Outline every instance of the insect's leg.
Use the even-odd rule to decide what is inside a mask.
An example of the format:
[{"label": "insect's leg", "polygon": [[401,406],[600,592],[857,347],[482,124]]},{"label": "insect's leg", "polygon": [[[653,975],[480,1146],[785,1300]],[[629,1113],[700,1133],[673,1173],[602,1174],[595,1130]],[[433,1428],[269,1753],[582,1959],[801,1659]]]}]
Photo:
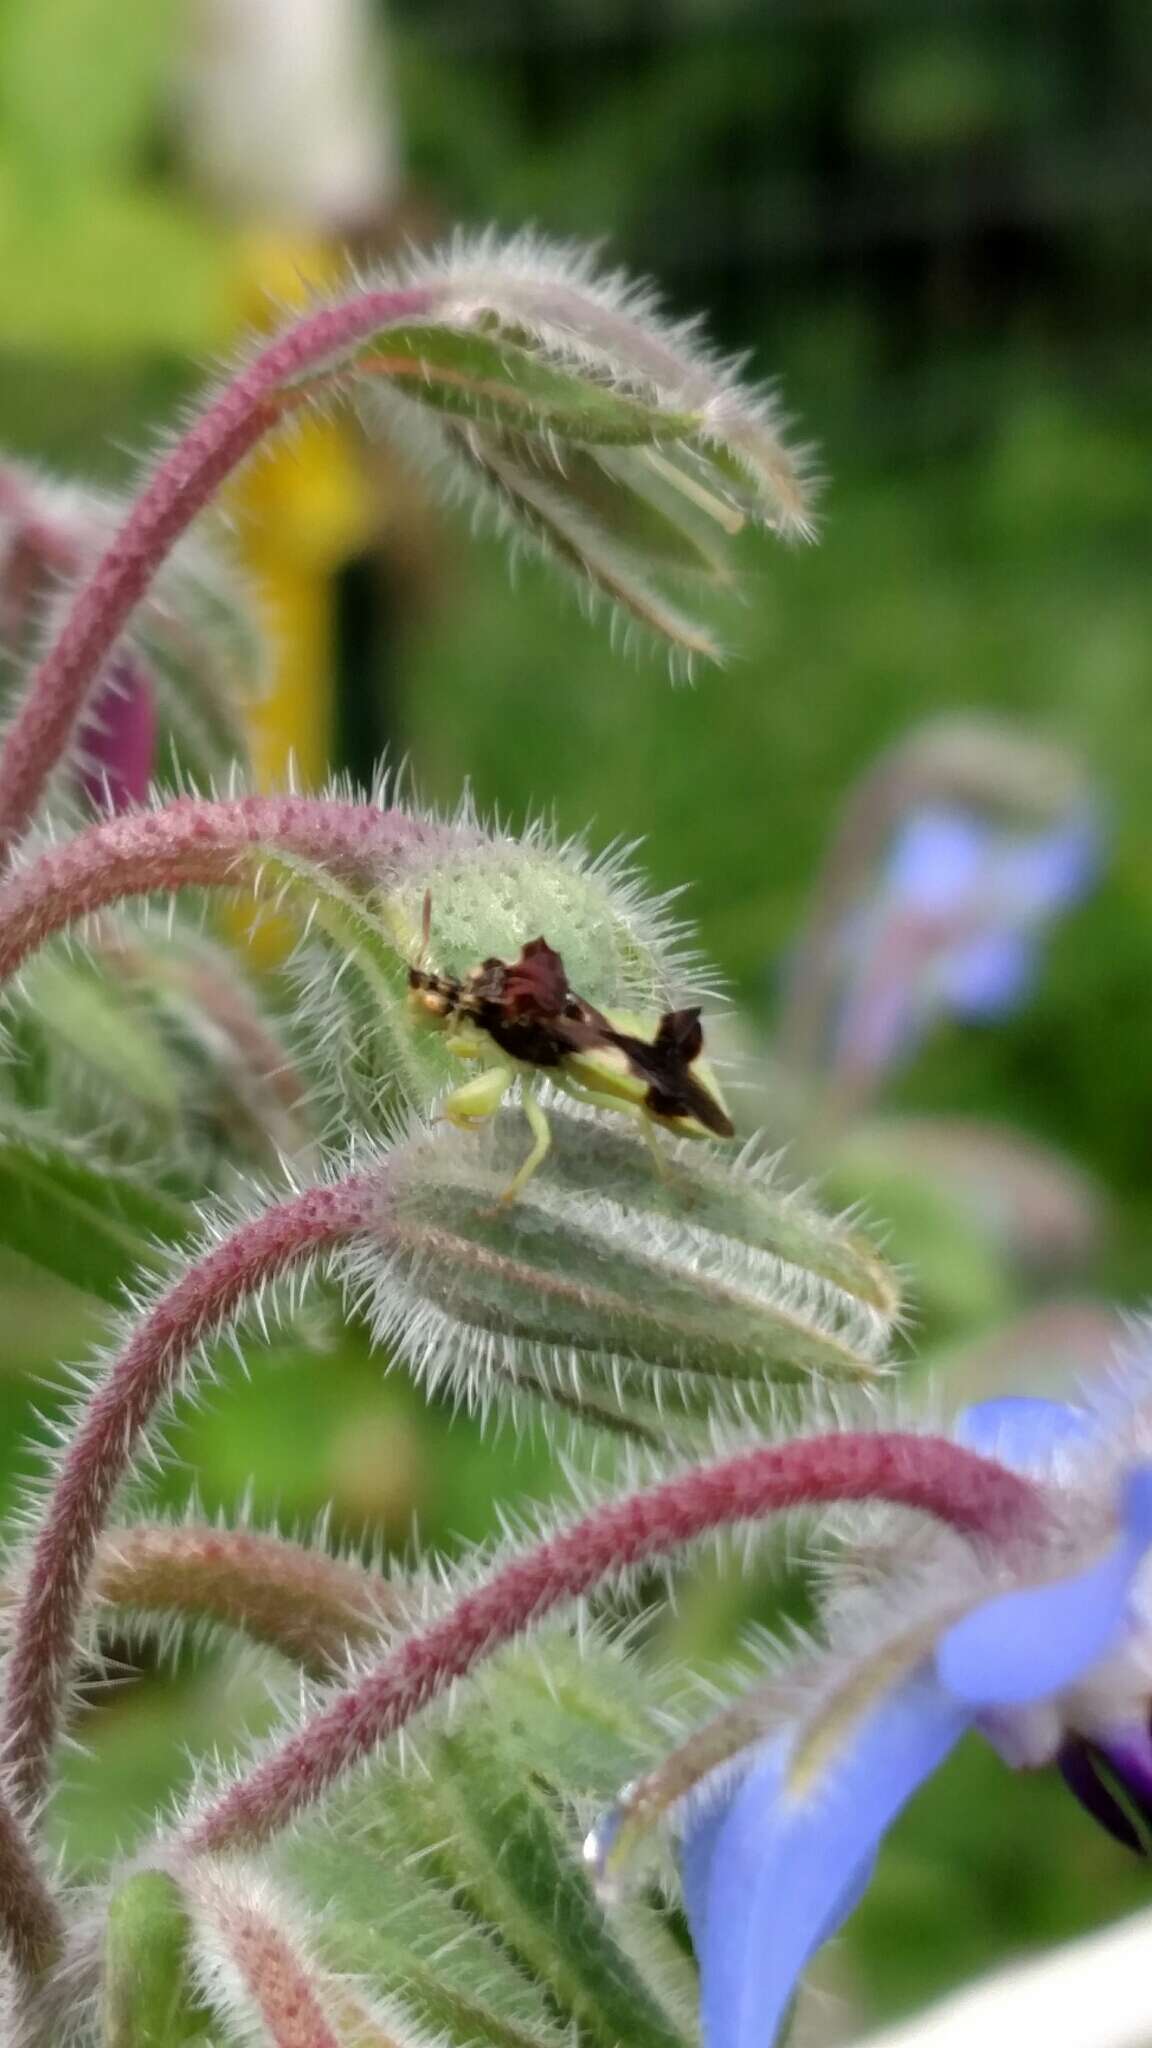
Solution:
[{"label": "insect's leg", "polygon": [[551,1129],[546,1115],[533,1093],[530,1083],[525,1081],[522,1099],[524,1111],[533,1135],[534,1142],[530,1151],[512,1179],[499,1198],[502,1203],[509,1203],[517,1198],[544,1159],[551,1145]]},{"label": "insect's leg", "polygon": [[451,1056],[460,1059],[475,1061],[479,1055],[475,1035],[461,1033],[446,1036],[443,1041],[444,1050]]},{"label": "insect's leg", "polygon": [[451,1092],[442,1103],[440,1114],[457,1127],[466,1129],[494,1114],[499,1107],[515,1077],[515,1069],[510,1066],[492,1066]]}]

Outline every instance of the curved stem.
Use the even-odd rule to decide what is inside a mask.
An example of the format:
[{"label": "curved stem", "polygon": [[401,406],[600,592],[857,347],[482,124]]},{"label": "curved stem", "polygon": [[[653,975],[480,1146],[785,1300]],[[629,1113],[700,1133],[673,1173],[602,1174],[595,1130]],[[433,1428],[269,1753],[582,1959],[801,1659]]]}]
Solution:
[{"label": "curved stem", "polygon": [[98,1541],[114,1497],[159,1406],[172,1396],[201,1343],[219,1331],[259,1290],[285,1272],[355,1236],[380,1214],[382,1195],[379,1171],[308,1189],[245,1222],[193,1264],[145,1314],[98,1383],[65,1450],[32,1550],[25,1584],[12,1621],[1,1737],[16,1792],[31,1806],[42,1796],[51,1750],[57,1734],[79,1618]]},{"label": "curved stem", "polygon": [[125,624],[171,549],[232,473],[287,410],[297,406],[344,367],[348,351],[389,324],[427,310],[433,295],[428,287],[360,293],[346,301],[305,315],[263,349],[217,396],[158,466],[97,565],[75,594],[60,631],[31,678],[0,753],[0,867],[34,815],[49,776],[65,750],[90,691]]},{"label": "curved stem", "polygon": [[256,1843],[279,1829],[480,1661],[561,1604],[588,1595],[605,1577],[666,1553],[718,1527],[804,1505],[873,1500],[923,1511],[978,1540],[996,1544],[1037,1529],[1046,1514],[1042,1497],[1029,1481],[944,1439],[895,1433],[828,1435],[760,1448],[710,1467],[698,1468],[600,1509],[501,1568],[443,1616],[402,1642],[367,1676],[337,1694],[330,1704],[189,1824],[181,1843],[187,1850],[217,1850]]},{"label": "curved stem", "polygon": [[404,1611],[403,1594],[380,1572],[301,1543],[255,1529],[231,1529],[200,1523],[147,1523],[108,1531],[99,1544],[91,1576],[95,1599],[123,1611],[189,1622],[204,1621],[236,1629],[320,1676],[330,1676],[349,1645],[370,1642],[400,1624]]},{"label": "curved stem", "polygon": [[317,798],[252,796],[228,800],[176,799],[155,811],[123,815],[92,826],[44,852],[0,887],[0,981],[7,979],[51,936],[124,899],[187,886],[238,886],[245,858],[279,850],[316,863],[352,882],[379,881],[389,862],[446,831],[392,809]]},{"label": "curved stem", "polygon": [[64,1933],[62,1918],[36,1860],[31,1843],[20,1820],[4,1793],[0,1793],[0,1941],[20,1979],[35,1980],[53,1962],[62,1945]]},{"label": "curved stem", "polygon": [[[218,2005],[221,2019],[238,2023],[246,2035],[243,2018],[256,2018],[260,2035],[273,2048],[339,2048],[362,2035],[347,2033],[336,2022],[336,2013],[344,2004],[337,1981],[318,1968],[301,1937],[301,1930],[270,1907],[267,1888],[255,1886],[230,1868],[197,1863],[179,1872],[182,1890],[195,1901],[203,1931],[210,1930],[211,1947],[226,1961],[233,1984]],[[236,2012],[233,1985],[241,1991],[241,2012]]]}]

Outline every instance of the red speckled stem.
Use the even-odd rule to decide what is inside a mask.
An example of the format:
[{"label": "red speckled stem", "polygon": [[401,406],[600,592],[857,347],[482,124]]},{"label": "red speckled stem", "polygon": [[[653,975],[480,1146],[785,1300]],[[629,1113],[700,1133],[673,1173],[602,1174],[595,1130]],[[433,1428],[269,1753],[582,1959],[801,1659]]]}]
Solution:
[{"label": "red speckled stem", "polygon": [[196,1867],[181,1872],[182,1883],[212,1927],[213,1945],[222,1948],[243,1991],[243,2001],[258,2017],[260,2036],[272,2048],[338,2048],[354,2039],[368,2048],[368,2038],[357,2029],[354,2037],[328,2019],[344,2002],[337,1982],[319,1969],[286,1925],[277,1925],[263,1899],[252,1900],[227,1870]]},{"label": "red speckled stem", "polygon": [[388,325],[427,311],[435,295],[427,286],[399,291],[361,292],[341,303],[304,316],[266,346],[215,398],[154,471],[99,563],[78,589],[58,635],[30,679],[0,754],[0,866],[6,861],[30,821],[118,636],[171,549],[231,474],[283,416],[347,367],[347,352]]},{"label": "red speckled stem", "polygon": [[282,1827],[476,1664],[561,1604],[589,1594],[606,1576],[664,1554],[714,1529],[803,1505],[876,1500],[924,1512],[978,1540],[997,1544],[1035,1528],[1045,1515],[1043,1497],[1027,1480],[944,1439],[899,1433],[844,1433],[760,1448],[716,1465],[693,1470],[599,1510],[505,1566],[431,1625],[407,1639],[191,1823],[182,1844],[192,1850],[216,1850],[258,1842]]},{"label": "red speckled stem", "polygon": [[0,886],[0,981],[9,978],[44,941],[90,914],[132,897],[189,886],[236,886],[263,849],[272,854],[278,850],[317,864],[352,883],[382,883],[390,865],[419,847],[444,840],[448,829],[371,805],[298,797],[252,797],[229,800],[176,799],[157,811],[123,815],[94,825],[44,852]]},{"label": "red speckled stem", "polygon": [[68,1446],[33,1545],[25,1586],[13,1617],[2,1731],[13,1788],[31,1806],[42,1796],[73,1654],[78,1622],[98,1542],[118,1488],[131,1469],[142,1438],[160,1406],[172,1396],[202,1341],[217,1333],[262,1287],[289,1269],[352,1238],[379,1216],[384,1198],[378,1172],[310,1188],[245,1222],[194,1263],[142,1318],[97,1384]]}]

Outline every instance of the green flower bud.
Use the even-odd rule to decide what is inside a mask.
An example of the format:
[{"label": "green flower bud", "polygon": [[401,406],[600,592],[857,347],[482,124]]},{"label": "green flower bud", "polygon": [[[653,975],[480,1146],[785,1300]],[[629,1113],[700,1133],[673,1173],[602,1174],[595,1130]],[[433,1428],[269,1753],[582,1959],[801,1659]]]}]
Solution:
[{"label": "green flower bud", "polygon": [[453,822],[438,823],[415,817],[365,886],[342,881],[331,869],[271,850],[263,858],[264,874],[330,943],[305,943],[298,954],[299,1024],[314,1048],[317,1074],[342,1133],[355,1121],[373,1128],[396,1096],[420,1110],[476,1072],[450,1053],[444,1033],[431,1030],[409,999],[409,969],[418,965],[460,979],[491,956],[515,962],[526,942],[541,936],[560,954],[571,987],[594,1007],[655,1017],[698,994],[699,970],[664,899],[648,897],[617,850],[593,860],[575,842],[556,843],[545,830],[529,828],[521,839],[485,830],[468,807]]},{"label": "green flower bud", "polygon": [[137,1873],[121,1885],[109,1904],[105,1941],[103,2040],[107,2048],[179,2048],[206,2035],[209,2016],[196,1995],[188,1970],[190,1931],[186,1906],[176,1882],[162,1871],[148,1870]]},{"label": "green flower bud", "polygon": [[366,1301],[376,1335],[430,1382],[481,1408],[500,1389],[528,1389],[599,1422],[661,1434],[724,1415],[764,1414],[781,1382],[870,1379],[877,1371],[899,1306],[894,1275],[852,1228],[824,1216],[778,1182],[770,1165],[682,1144],[668,1147],[665,1172],[625,1126],[601,1114],[559,1110],[548,1100],[552,1146],[545,1164],[512,1202],[501,1201],[528,1145],[523,1118],[504,1111],[483,1130],[420,1132],[391,1154],[378,1234],[348,1254],[357,1291]]}]

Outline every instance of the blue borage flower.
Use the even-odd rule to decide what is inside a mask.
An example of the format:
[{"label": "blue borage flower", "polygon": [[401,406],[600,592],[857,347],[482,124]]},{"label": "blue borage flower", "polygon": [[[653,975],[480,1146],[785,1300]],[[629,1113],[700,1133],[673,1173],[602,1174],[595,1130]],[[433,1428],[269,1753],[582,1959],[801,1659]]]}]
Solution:
[{"label": "blue borage flower", "polygon": [[1100,862],[1099,825],[1091,808],[1082,799],[1045,825],[1009,827],[956,802],[921,803],[908,813],[895,835],[872,903],[854,918],[846,935],[847,977],[837,1032],[837,1062],[876,1072],[910,1051],[934,1017],[944,1013],[981,1021],[1003,1016],[1022,1002],[1037,971],[1040,937],[1045,927],[1088,889]]},{"label": "blue borage flower", "polygon": [[770,2048],[813,1953],[842,1925],[868,1884],[879,1843],[906,1803],[967,1731],[975,1728],[1015,1768],[1057,1764],[1073,1792],[1113,1836],[1140,1853],[1152,1837],[1152,1616],[1141,1581],[1152,1542],[1152,1466],[1130,1442],[1121,1462],[1110,1443],[1108,1403],[1077,1405],[1022,1398],[990,1401],[967,1411],[956,1427],[957,1440],[1036,1479],[1052,1511],[1046,1543],[980,1561],[952,1536],[931,1534],[910,1563],[906,1540],[880,1584],[848,1590],[830,1606],[830,1657],[806,1703],[785,1719],[779,1682],[723,1714],[642,1786],[633,1786],[589,1838],[585,1855],[609,1893],[623,1850],[679,1798],[683,1895],[699,1960],[706,2048]]}]

